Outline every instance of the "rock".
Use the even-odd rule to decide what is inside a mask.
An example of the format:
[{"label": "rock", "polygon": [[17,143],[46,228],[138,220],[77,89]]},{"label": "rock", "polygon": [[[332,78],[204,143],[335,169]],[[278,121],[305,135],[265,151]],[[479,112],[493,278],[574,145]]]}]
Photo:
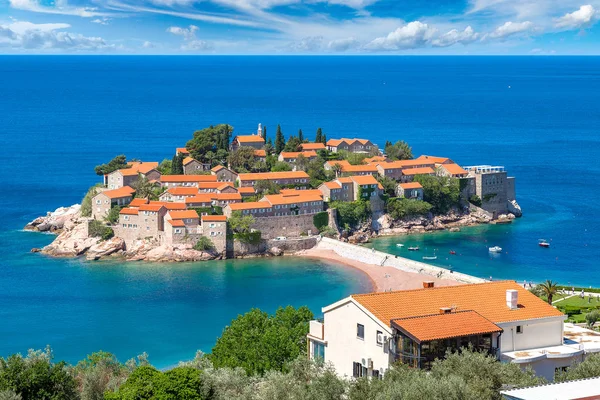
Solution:
[{"label": "rock", "polygon": [[38,248],[33,248],[29,251],[32,253],[37,253],[42,251],[42,249]]},{"label": "rock", "polygon": [[76,204],[69,207],[61,207],[52,212],[48,212],[46,216],[36,218],[25,226],[24,230],[30,230],[44,232],[50,231],[51,232],[56,232],[60,231],[71,221],[81,218],[80,208],[82,207],[78,204]]},{"label": "rock", "polygon": [[514,214],[510,213],[508,214],[507,215],[507,219],[512,220],[513,220],[517,217]]},{"label": "rock", "polygon": [[125,242],[122,238],[114,237],[106,241],[100,242],[92,246],[87,250],[86,257],[87,260],[97,260],[103,257],[111,255],[117,252],[125,249]]},{"label": "rock", "polygon": [[219,255],[207,252],[194,250],[191,245],[159,245],[153,240],[139,240],[134,243],[131,249],[127,249],[123,254],[127,260],[132,261],[171,262],[198,261],[212,260],[219,257]]},{"label": "rock", "polygon": [[373,216],[372,228],[377,231],[391,228],[393,220],[392,219],[389,214],[384,214],[377,216]]},{"label": "rock", "polygon": [[367,243],[369,240],[369,235],[365,233],[357,233],[352,236],[349,237],[348,240],[349,243]]},{"label": "rock", "polygon": [[522,211],[520,206],[519,205],[516,200],[512,200],[507,202],[507,210],[517,218],[522,216]]},{"label": "rock", "polygon": [[275,256],[281,256],[285,253],[284,252],[281,248],[277,247],[273,247],[269,249],[269,253]]},{"label": "rock", "polygon": [[76,223],[72,224],[69,229],[64,229],[56,238],[52,243],[42,249],[42,253],[57,257],[75,257],[83,254],[91,247],[99,242],[101,238],[93,237],[88,237],[87,232],[88,219],[78,219]]},{"label": "rock", "polygon": [[461,230],[461,229],[457,227],[453,227],[449,229],[449,232],[460,232]]}]

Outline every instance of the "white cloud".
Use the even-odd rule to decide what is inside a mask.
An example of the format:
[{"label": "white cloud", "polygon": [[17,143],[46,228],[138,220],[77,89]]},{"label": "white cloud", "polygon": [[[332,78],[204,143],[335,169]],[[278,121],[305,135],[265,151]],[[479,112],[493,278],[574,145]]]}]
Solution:
[{"label": "white cloud", "polygon": [[310,37],[305,37],[299,40],[288,45],[288,50],[299,52],[317,52],[322,50],[324,45],[324,36],[308,36]]},{"label": "white cloud", "polygon": [[571,13],[568,13],[561,17],[555,20],[555,27],[563,29],[580,29],[588,27],[592,25],[596,22],[597,18],[597,12],[593,6],[588,4],[589,5],[582,5],[578,10]]},{"label": "white cloud", "polygon": [[327,48],[332,51],[338,52],[342,52],[359,48],[361,43],[353,37],[349,38],[333,40],[328,43]]},{"label": "white cloud", "polygon": [[508,21],[494,30],[493,32],[489,34],[489,37],[494,38],[503,38],[517,34],[526,32],[532,30],[533,26],[533,23],[529,21],[520,22],[516,22]]},{"label": "white cloud", "polygon": [[184,42],[181,46],[181,50],[188,51],[203,51],[212,50],[214,47],[212,43],[202,40],[196,39],[196,33],[199,29],[196,25],[191,25],[187,28],[173,26],[168,28],[167,32],[183,37]]},{"label": "white cloud", "polygon": [[110,18],[109,18],[103,17],[105,18],[98,18],[91,21],[93,23],[99,24],[102,25],[109,25],[110,21]]},{"label": "white cloud", "polygon": [[438,47],[447,47],[459,43],[463,44],[467,44],[472,42],[478,39],[480,35],[473,30],[471,26],[467,26],[462,32],[456,29],[453,29],[446,33],[440,36],[432,41],[432,45]]},{"label": "white cloud", "polygon": [[365,46],[366,49],[371,50],[388,50],[411,49],[425,46],[433,37],[436,33],[436,29],[428,26],[428,25],[419,21],[414,21],[398,28],[394,31],[389,33],[386,37],[379,37],[373,40]]},{"label": "white cloud", "polygon": [[9,0],[9,3],[12,8],[22,10],[40,13],[67,15],[72,15],[89,18],[99,16],[107,16],[111,14],[103,12],[99,12],[97,8],[93,7],[74,7],[67,4],[66,0],[56,1],[53,7],[43,5],[37,0]]},{"label": "white cloud", "polygon": [[0,25],[0,47],[23,51],[35,50],[38,51],[83,51],[85,52],[114,49],[115,46],[107,44],[105,40],[99,37],[89,37],[79,34],[75,34],[63,31],[63,29],[70,28],[69,24],[60,23],[50,24],[35,24],[30,22],[18,21],[8,25]]},{"label": "white cloud", "polygon": [[177,35],[183,36],[185,40],[189,40],[195,38],[195,33],[199,30],[198,26],[192,25],[191,24],[188,28],[184,28],[180,27],[172,26],[167,29],[167,32]]},{"label": "white cloud", "polygon": [[156,47],[155,44],[149,41],[144,41],[143,45],[142,43],[142,48],[147,49],[155,48]]},{"label": "white cloud", "polygon": [[184,43],[181,47],[182,50],[191,51],[206,51],[211,50],[215,47],[211,43],[206,41],[200,40],[191,40],[191,41]]}]

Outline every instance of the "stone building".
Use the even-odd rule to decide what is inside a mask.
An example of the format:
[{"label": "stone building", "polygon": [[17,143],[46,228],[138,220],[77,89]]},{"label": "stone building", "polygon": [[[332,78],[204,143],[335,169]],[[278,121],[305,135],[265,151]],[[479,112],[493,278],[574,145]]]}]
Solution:
[{"label": "stone building", "polygon": [[202,235],[210,239],[215,247],[215,251],[219,253],[225,253],[227,246],[227,217],[223,215],[203,215],[201,218],[201,229]]},{"label": "stone building", "polygon": [[237,178],[238,174],[231,170],[221,165],[220,165],[213,167],[211,170],[211,174],[217,176],[217,181],[220,182],[235,182]]},{"label": "stone building", "polygon": [[341,150],[347,151],[353,153],[370,153],[377,152],[378,150],[377,146],[373,144],[370,140],[366,139],[361,139],[355,138],[351,139],[345,138],[340,139],[332,139],[328,140],[326,144],[329,151],[333,152],[337,152]]},{"label": "stone building", "polygon": [[411,182],[413,181],[415,176],[420,175],[427,175],[434,176],[435,174],[435,170],[430,167],[424,167],[422,168],[411,168],[403,169],[402,172],[401,182],[404,183]]},{"label": "stone building", "polygon": [[130,203],[133,197],[135,190],[128,186],[125,186],[118,189],[108,190],[102,191],[92,198],[92,218],[99,220],[104,219],[108,214],[111,208],[115,206],[124,206]]},{"label": "stone building", "polygon": [[224,214],[229,218],[234,211],[240,211],[245,215],[251,215],[257,218],[261,218],[277,216],[291,216],[313,214],[323,211],[323,198],[320,192],[316,190],[286,190],[279,194],[273,195],[266,195],[260,201],[252,202],[230,203],[223,210]]},{"label": "stone building", "polygon": [[354,175],[356,176],[342,177],[330,182],[326,182],[320,185],[318,189],[322,194],[324,200],[329,202],[336,201],[357,201],[361,196],[365,200],[370,200],[372,211],[381,211],[384,207],[384,202],[382,198],[384,187],[371,175]]},{"label": "stone building", "polygon": [[199,192],[197,187],[188,187],[176,186],[168,188],[168,189],[158,197],[160,201],[169,202],[184,202],[186,198],[196,196]]},{"label": "stone building", "polygon": [[279,154],[278,161],[286,162],[295,165],[297,161],[299,156],[302,155],[306,160],[311,161],[317,159],[317,153],[311,149],[310,151],[292,152],[282,152]]},{"label": "stone building", "polygon": [[378,170],[379,175],[383,177],[387,177],[395,180],[400,181],[402,177],[402,171],[404,168],[403,164],[397,161],[395,162],[380,162],[376,164],[377,172]]},{"label": "stone building", "polygon": [[437,174],[441,176],[451,177],[458,178],[465,178],[468,176],[468,172],[457,164],[453,163],[446,164],[440,164],[436,169]]},{"label": "stone building", "polygon": [[232,152],[242,147],[251,147],[255,149],[261,149],[265,146],[265,141],[263,137],[259,135],[241,135],[234,137],[230,147]]},{"label": "stone building", "polygon": [[156,169],[158,166],[158,162],[132,162],[130,168],[120,169],[104,176],[104,185],[109,189],[117,189],[126,186],[133,186],[140,176],[144,177],[150,181],[159,179],[161,175]]},{"label": "stone building", "polygon": [[186,157],[183,161],[183,166],[184,174],[186,175],[190,175],[197,174],[206,170],[206,166],[210,167],[210,164],[204,164],[196,160],[191,157]]},{"label": "stone building", "polygon": [[397,188],[396,193],[398,197],[410,199],[423,200],[424,193],[422,185],[418,182],[409,182],[407,183],[402,183],[398,184]]},{"label": "stone building", "polygon": [[121,238],[125,241],[126,246],[130,246],[132,242],[138,239],[152,238],[160,241],[164,231],[164,217],[168,210],[163,204],[143,204],[136,208],[132,207],[125,208],[120,211],[119,220],[118,224],[113,227],[116,236]]},{"label": "stone building", "polygon": [[316,152],[320,150],[326,150],[326,148],[325,144],[321,143],[301,143],[300,147],[302,151],[311,151],[311,150]]},{"label": "stone building", "polygon": [[282,172],[247,173],[240,173],[237,179],[238,187],[246,187],[253,186],[260,181],[268,181],[283,186],[305,187],[309,185],[309,180],[310,178],[306,172],[302,171],[286,171]]},{"label": "stone building", "polygon": [[482,208],[487,211],[497,216],[508,212],[509,207],[508,203],[512,201],[516,200],[515,185],[515,181],[514,177],[509,177],[503,166],[497,166],[481,165],[479,166],[473,166],[464,168],[469,172],[469,177],[474,178],[475,189],[475,193],[482,201]]},{"label": "stone building", "polygon": [[200,182],[217,182],[217,176],[213,175],[164,175],[160,177],[159,182],[161,186],[168,188],[180,186],[189,187],[198,187]]}]

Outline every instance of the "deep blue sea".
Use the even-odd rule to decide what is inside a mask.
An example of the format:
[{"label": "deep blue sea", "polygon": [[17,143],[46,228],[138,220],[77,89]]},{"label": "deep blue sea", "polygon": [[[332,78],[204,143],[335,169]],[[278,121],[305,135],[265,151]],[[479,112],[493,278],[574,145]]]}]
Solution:
[{"label": "deep blue sea", "polygon": [[[479,227],[456,234],[441,233],[421,237],[380,239],[373,246],[397,252],[396,243],[419,243],[423,249],[415,258],[436,253],[438,264],[479,276],[537,281],[551,278],[561,283],[600,286],[599,205],[600,160],[600,57],[236,57],[0,56],[0,160],[0,183],[4,193],[0,198],[0,356],[52,344],[58,358],[73,362],[98,349],[114,352],[122,360],[147,350],[154,365],[165,366],[192,357],[197,348],[208,352],[224,326],[238,314],[256,306],[272,312],[279,305],[309,305],[313,311],[348,294],[367,289],[362,276],[351,270],[294,259],[260,260],[173,265],[90,263],[77,260],[52,260],[27,251],[51,242],[52,236],[19,231],[31,219],[57,207],[78,203],[88,187],[99,181],[92,168],[120,153],[147,161],[171,158],[175,147],[183,146],[195,130],[212,124],[230,123],[238,134],[254,131],[260,121],[272,137],[279,123],[287,136],[301,130],[310,138],[320,126],[328,137],[367,137],[377,143],[401,139],[410,142],[415,154],[446,155],[461,164],[502,164],[517,180],[517,197],[526,215],[512,225]],[[505,252],[492,259],[486,249],[492,245],[502,246]],[[537,247],[539,237],[553,241],[550,250]],[[446,255],[450,249],[458,252],[452,259]]]}]

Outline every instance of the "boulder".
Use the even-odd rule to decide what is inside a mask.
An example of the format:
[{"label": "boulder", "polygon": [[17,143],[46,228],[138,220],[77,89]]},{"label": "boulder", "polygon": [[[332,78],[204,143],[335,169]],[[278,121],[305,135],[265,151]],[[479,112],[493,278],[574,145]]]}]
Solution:
[{"label": "boulder", "polygon": [[522,216],[522,212],[521,208],[515,199],[510,201],[508,201],[507,205],[508,211],[516,217],[518,217],[517,218]]},{"label": "boulder", "polygon": [[125,249],[125,241],[118,237],[114,237],[106,241],[100,242],[94,245],[89,248],[86,254],[86,258],[89,260],[97,260],[104,257],[114,254]]},{"label": "boulder", "polygon": [[56,238],[53,242],[42,249],[42,253],[57,257],[75,257],[83,254],[91,247],[99,242],[101,238],[95,237],[88,237],[87,220],[81,219],[69,229],[64,229]]},{"label": "boulder", "polygon": [[37,253],[42,251],[42,249],[38,248],[33,248],[29,251],[32,253]]},{"label": "boulder", "polygon": [[69,207],[61,207],[52,212],[48,212],[46,216],[36,218],[25,226],[24,229],[28,230],[44,232],[56,232],[61,231],[68,223],[72,228],[73,224],[72,221],[77,220],[81,218],[80,205],[76,204]]},{"label": "boulder", "polygon": [[275,246],[269,249],[269,253],[275,256],[281,256],[285,253],[284,252],[281,248]]},{"label": "boulder", "polygon": [[456,227],[453,227],[449,229],[449,232],[459,232],[461,231],[460,228]]},{"label": "boulder", "polygon": [[167,245],[165,244],[157,246],[155,242],[147,241],[145,240],[134,243],[135,248],[127,250],[125,254],[128,261],[139,261],[139,260],[155,262],[173,262],[196,261],[203,261],[218,258],[217,254],[201,251],[194,250],[191,245]]}]

